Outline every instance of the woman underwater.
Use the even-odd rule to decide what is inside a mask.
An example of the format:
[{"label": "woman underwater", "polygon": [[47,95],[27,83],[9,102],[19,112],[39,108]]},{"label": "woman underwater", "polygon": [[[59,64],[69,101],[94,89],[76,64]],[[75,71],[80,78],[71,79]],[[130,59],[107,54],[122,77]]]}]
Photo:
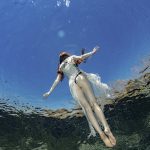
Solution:
[{"label": "woman underwater", "polygon": [[[80,56],[72,55],[66,52],[61,52],[59,56],[60,61],[57,74],[57,77],[50,89],[49,91],[42,95],[46,98],[47,97],[48,97],[60,81],[63,79],[64,75],[68,76],[69,81],[69,85],[71,93],[74,99],[79,103],[82,108],[87,119],[91,130],[91,133],[94,137],[95,130],[96,130],[107,147],[112,147],[116,145],[116,140],[112,133],[106,120],[103,112],[100,106],[98,105],[94,91],[90,83],[90,78],[89,80],[88,74],[78,68],[78,64],[79,64],[89,57],[96,53],[99,48],[100,47],[95,47],[92,51],[84,54]],[[100,121],[104,128],[104,131],[102,130],[100,125],[99,124]]]}]

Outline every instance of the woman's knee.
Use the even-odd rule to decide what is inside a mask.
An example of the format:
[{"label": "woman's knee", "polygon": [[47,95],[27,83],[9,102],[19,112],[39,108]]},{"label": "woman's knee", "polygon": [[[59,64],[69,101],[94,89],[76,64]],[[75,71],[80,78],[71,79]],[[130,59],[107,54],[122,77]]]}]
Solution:
[{"label": "woman's knee", "polygon": [[91,105],[84,105],[84,108],[86,112],[91,112],[92,110],[93,109],[89,106]]},{"label": "woman's knee", "polygon": [[99,104],[98,106],[97,102],[93,102],[92,107],[94,109],[99,109]]}]

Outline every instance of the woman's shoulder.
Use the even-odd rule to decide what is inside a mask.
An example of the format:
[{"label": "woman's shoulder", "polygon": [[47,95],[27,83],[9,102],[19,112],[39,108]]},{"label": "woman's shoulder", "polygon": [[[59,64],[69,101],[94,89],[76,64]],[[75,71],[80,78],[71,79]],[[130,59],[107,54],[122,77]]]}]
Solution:
[{"label": "woman's shoulder", "polygon": [[66,67],[66,64],[71,62],[72,58],[70,55],[69,57],[64,60],[60,65],[59,67],[60,69],[64,67],[65,65]]},{"label": "woman's shoulder", "polygon": [[72,61],[74,57],[74,55],[72,55],[70,56],[63,61],[64,63],[68,63]]},{"label": "woman's shoulder", "polygon": [[68,61],[69,63],[73,63],[74,65],[75,61],[76,55],[72,55],[68,57]]},{"label": "woman's shoulder", "polygon": [[60,68],[61,68],[67,64],[72,64],[73,63],[74,64],[75,63],[74,59],[76,55],[72,55],[67,58],[60,64]]}]

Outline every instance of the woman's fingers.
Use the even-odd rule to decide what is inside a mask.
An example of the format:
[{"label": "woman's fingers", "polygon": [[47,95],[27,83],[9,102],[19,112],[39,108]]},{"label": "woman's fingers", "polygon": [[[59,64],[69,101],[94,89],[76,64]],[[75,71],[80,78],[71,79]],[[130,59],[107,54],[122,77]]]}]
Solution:
[{"label": "woman's fingers", "polygon": [[94,46],[93,52],[96,53],[96,51],[100,49],[99,45],[98,47],[97,45],[95,48]]},{"label": "woman's fingers", "polygon": [[98,46],[93,47],[96,49],[97,49],[101,48]]},{"label": "woman's fingers", "polygon": [[46,98],[49,96],[49,92],[47,92],[43,94],[43,97]]}]

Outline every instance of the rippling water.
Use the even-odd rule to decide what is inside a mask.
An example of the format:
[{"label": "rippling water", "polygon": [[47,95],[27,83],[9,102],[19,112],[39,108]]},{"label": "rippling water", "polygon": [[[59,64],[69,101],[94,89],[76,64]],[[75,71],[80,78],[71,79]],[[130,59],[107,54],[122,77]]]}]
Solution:
[{"label": "rippling water", "polygon": [[[9,99],[0,99],[0,146],[1,150],[50,150],[56,150],[60,149],[65,150],[86,150],[96,150],[107,149],[98,137],[88,139],[87,137],[89,132],[87,121],[84,117],[82,118],[71,118],[61,119],[49,117],[45,110],[40,108],[36,108],[32,106],[24,106],[17,108],[14,106],[9,105]],[[105,107],[105,113],[108,119],[108,121],[117,139],[117,146],[113,149],[119,150],[123,149],[130,150],[149,150],[150,146],[149,137],[150,139],[150,101],[149,97],[140,94],[139,98],[133,98],[129,101],[125,100],[113,106],[109,106]]]}]

